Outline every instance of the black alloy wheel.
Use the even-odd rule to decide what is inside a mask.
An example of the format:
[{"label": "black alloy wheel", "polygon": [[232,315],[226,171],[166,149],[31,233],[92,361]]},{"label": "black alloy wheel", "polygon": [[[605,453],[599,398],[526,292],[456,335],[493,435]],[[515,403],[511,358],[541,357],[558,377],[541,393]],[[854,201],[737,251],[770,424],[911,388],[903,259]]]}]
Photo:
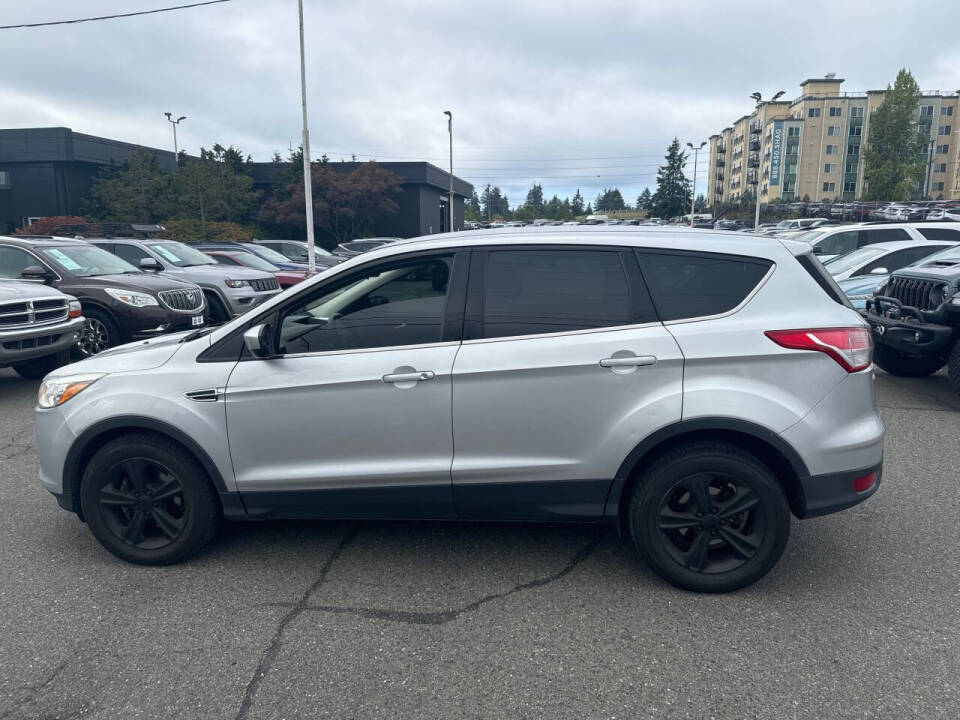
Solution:
[{"label": "black alloy wheel", "polygon": [[183,533],[188,509],[185,504],[181,482],[170,470],[153,460],[141,457],[122,460],[109,469],[105,477],[106,482],[97,493],[101,516],[109,529],[123,542],[140,549],[157,549],[170,544]]}]

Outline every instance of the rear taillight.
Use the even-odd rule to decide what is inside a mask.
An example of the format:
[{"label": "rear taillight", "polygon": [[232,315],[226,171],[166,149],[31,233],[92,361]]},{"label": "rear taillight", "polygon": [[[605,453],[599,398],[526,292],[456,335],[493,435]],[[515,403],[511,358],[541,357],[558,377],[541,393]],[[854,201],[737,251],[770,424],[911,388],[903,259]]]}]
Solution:
[{"label": "rear taillight", "polygon": [[871,335],[867,329],[862,327],[853,328],[831,328],[766,331],[765,335],[782,347],[793,349],[823,352],[831,357],[846,370],[851,373],[865,369],[871,365],[873,347]]}]

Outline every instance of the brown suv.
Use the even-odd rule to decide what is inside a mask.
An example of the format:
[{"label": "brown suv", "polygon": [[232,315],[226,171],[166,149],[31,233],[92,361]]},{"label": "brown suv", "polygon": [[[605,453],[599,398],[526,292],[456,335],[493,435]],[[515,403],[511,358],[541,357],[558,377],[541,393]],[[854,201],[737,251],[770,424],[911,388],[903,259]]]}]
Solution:
[{"label": "brown suv", "polygon": [[113,254],[84,242],[68,239],[0,236],[0,278],[30,280],[44,283],[75,297],[81,302],[85,323],[75,350],[80,357],[93,355],[111,346],[134,340],[199,327],[204,324],[205,301],[202,291],[195,285],[155,274],[142,272]]}]

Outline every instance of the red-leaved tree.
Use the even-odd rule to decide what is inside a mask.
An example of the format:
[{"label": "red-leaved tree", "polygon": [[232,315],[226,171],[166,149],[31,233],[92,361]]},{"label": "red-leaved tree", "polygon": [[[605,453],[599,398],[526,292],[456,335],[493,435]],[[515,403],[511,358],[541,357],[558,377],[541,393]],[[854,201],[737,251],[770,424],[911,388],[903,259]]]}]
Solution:
[{"label": "red-leaved tree", "polygon": [[37,218],[29,226],[17,229],[14,235],[37,235],[74,234],[82,231],[82,227],[87,225],[87,221],[83,217],[75,216],[54,216]]}]

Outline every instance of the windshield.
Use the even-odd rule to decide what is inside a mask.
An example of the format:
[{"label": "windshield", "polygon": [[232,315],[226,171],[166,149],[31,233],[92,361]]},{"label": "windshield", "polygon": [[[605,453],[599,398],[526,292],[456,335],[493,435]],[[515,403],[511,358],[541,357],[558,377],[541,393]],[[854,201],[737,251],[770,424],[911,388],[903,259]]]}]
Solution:
[{"label": "windshield", "polygon": [[200,265],[216,264],[214,260],[203,253],[180,242],[166,241],[167,242],[147,243],[147,247],[170,263],[179,267],[188,267]]},{"label": "windshield", "polygon": [[795,236],[791,238],[791,240],[807,242],[808,243],[813,243],[816,239],[825,234],[826,231],[820,230],[811,230]]},{"label": "windshield", "polygon": [[276,251],[258,244],[245,244],[245,247],[249,247],[251,251],[261,258],[272,263],[287,263],[291,262],[287,257]]},{"label": "windshield", "polygon": [[827,270],[834,276],[859,267],[867,262],[884,254],[885,250],[871,246],[866,246],[846,254],[835,257],[824,263]]},{"label": "windshield", "polygon": [[94,246],[79,244],[54,248],[41,248],[40,252],[57,267],[68,273],[83,277],[102,275],[130,273],[140,273],[138,269],[110,252]]},{"label": "windshield", "polygon": [[279,268],[266,260],[252,253],[244,252],[238,252],[230,256],[230,257],[245,266],[255,269],[270,272],[274,272],[279,270]]},{"label": "windshield", "polygon": [[794,227],[794,221],[790,220],[784,220],[777,223],[776,227],[782,230],[789,229]]}]

